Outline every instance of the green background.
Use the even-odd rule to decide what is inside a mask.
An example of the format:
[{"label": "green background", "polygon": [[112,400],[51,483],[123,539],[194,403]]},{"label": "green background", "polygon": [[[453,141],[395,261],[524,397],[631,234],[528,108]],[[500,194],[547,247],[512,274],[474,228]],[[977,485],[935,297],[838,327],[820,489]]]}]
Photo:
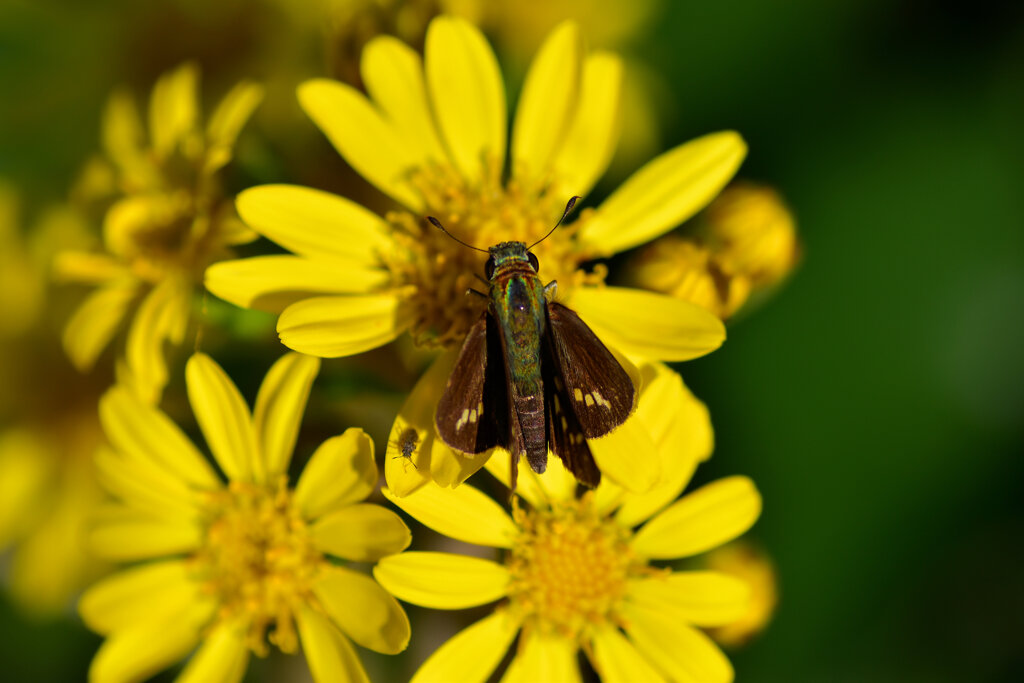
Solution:
[{"label": "green background", "polygon": [[[734,127],[746,137],[751,152],[739,175],[778,187],[797,216],[804,248],[803,264],[771,301],[732,324],[722,350],[680,368],[691,389],[709,405],[716,430],[717,453],[697,475],[700,482],[736,472],[752,476],[765,498],[765,511],[752,534],[775,558],[781,575],[781,605],[768,631],[744,650],[731,653],[740,681],[1024,681],[1024,251],[1024,6],[1014,2],[826,2],[673,2],[624,50],[662,78],[660,120],[665,148],[707,132]],[[63,197],[83,160],[97,149],[100,110],[112,85],[126,82],[143,94],[159,73],[192,56],[202,63],[205,91],[220,93],[235,78],[267,68],[260,52],[280,43],[274,10],[231,1],[214,17],[172,3],[7,1],[0,5],[0,177],[15,183],[24,193],[29,214]],[[0,678],[7,680],[80,680],[97,641],[73,619],[26,619],[5,598],[0,603]],[[259,119],[254,136],[267,139],[241,151],[236,187],[279,178],[325,187],[342,184],[328,175],[342,166],[310,124],[294,145],[325,155],[312,170],[299,171],[287,139]],[[294,54],[297,74],[317,75],[317,45]],[[275,665],[254,666],[248,680],[274,680]],[[337,368],[342,395],[358,391]],[[363,657],[399,677],[383,657]]]}]

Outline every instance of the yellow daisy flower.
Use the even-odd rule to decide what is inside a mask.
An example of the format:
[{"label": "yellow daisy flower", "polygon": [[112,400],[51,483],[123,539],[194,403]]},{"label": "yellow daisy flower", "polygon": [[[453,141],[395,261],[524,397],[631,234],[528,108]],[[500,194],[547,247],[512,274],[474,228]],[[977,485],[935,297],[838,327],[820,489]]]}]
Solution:
[{"label": "yellow daisy flower", "polygon": [[120,501],[103,512],[90,540],[97,553],[115,561],[142,562],[102,581],[85,592],[79,607],[86,624],[106,637],[91,666],[89,679],[95,682],[139,680],[169,666],[199,646],[178,681],[240,681],[245,673],[250,652],[266,656],[269,642],[288,654],[297,652],[300,642],[316,681],[366,681],[366,674],[349,640],[379,652],[396,653],[407,647],[410,626],[402,607],[371,578],[333,562],[329,556],[355,562],[372,562],[408,547],[410,532],[395,512],[362,501],[372,492],[378,479],[371,440],[357,428],[325,441],[311,457],[294,489],[288,487],[286,474],[303,412],[320,361],[297,354],[288,354],[273,365],[263,382],[252,413],[224,371],[206,355],[196,353],[186,364],[188,398],[215,460],[228,479],[227,485],[169,417],[117,385],[100,402],[100,417],[111,444],[97,459],[103,482]]},{"label": "yellow daisy flower", "polygon": [[746,183],[737,183],[726,189],[708,208],[692,236],[671,235],[661,238],[646,247],[627,266],[627,281],[636,286],[664,293],[700,305],[724,319],[733,315],[755,295],[779,284],[792,271],[799,259],[800,249],[794,217],[773,188]]},{"label": "yellow daisy flower", "polygon": [[182,344],[190,314],[192,291],[208,264],[230,255],[229,246],[253,240],[256,236],[240,222],[219,187],[218,171],[230,161],[236,138],[262,97],[262,89],[253,83],[241,82],[220,102],[204,130],[199,119],[197,67],[187,64],[163,76],[154,87],[149,105],[149,140],[145,142],[143,126],[133,100],[126,92],[113,95],[104,114],[102,138],[117,193],[103,220],[103,252],[70,251],[59,255],[54,266],[57,278],[98,286],[68,321],[63,338],[66,351],[77,368],[88,370],[111,340],[123,320],[136,310],[126,338],[124,377],[148,401],[157,402],[168,377],[163,343]]},{"label": "yellow daisy flower", "polygon": [[[385,488],[385,494],[398,506],[430,528],[459,541],[503,550],[502,561],[441,552],[407,552],[382,559],[373,574],[387,590],[406,602],[437,609],[463,609],[501,601],[488,616],[452,637],[426,660],[413,678],[413,683],[487,681],[519,634],[514,657],[502,681],[580,681],[576,652],[583,650],[602,681],[732,681],[732,666],[710,638],[699,629],[737,620],[747,607],[748,589],[741,580],[712,571],[676,571],[652,563],[700,554],[744,533],[759,516],[762,501],[749,478],[733,476],[707,485],[673,502],[710,446],[710,429],[698,402],[687,394],[691,411],[682,424],[674,413],[649,407],[647,418],[659,420],[668,430],[650,457],[661,457],[668,482],[643,495],[627,492],[604,479],[599,487],[577,499],[575,479],[556,461],[540,477],[521,465],[519,493],[526,504],[514,502],[511,517],[496,502],[468,484],[451,491],[428,485],[401,499]],[[664,383],[663,394],[686,392],[669,370],[653,368]],[[493,457],[486,468],[502,481],[507,481],[507,456]]]},{"label": "yellow daisy flower", "polygon": [[[389,342],[408,330],[417,344],[449,350],[419,384],[396,423],[392,441],[410,426],[421,436],[410,483],[391,486],[404,493],[432,478],[445,486],[458,484],[487,461],[452,452],[433,438],[433,411],[444,382],[439,380],[484,305],[465,291],[478,285],[485,258],[425,223],[425,215],[437,216],[447,229],[466,242],[484,247],[512,239],[532,244],[549,230],[570,196],[587,192],[604,170],[615,148],[622,72],[618,58],[605,52],[586,54],[576,24],[562,23],[545,42],[528,73],[512,127],[510,174],[506,179],[506,96],[495,55],[480,32],[464,20],[441,16],[428,27],[424,62],[411,48],[388,36],[371,40],[363,54],[362,71],[370,99],[347,85],[321,78],[299,87],[299,102],[352,167],[402,207],[383,218],[342,197],[306,187],[273,184],[246,190],[236,200],[240,215],[256,231],[295,253],[217,263],[207,270],[206,285],[215,294],[238,305],[280,312],[278,331],[286,346],[316,356],[333,357],[359,353]],[[696,305],[638,290],[603,286],[605,267],[583,270],[582,264],[639,245],[669,230],[703,207],[732,176],[745,154],[745,144],[735,132],[712,134],[671,150],[643,167],[596,209],[583,211],[577,220],[534,247],[544,281],[558,280],[558,293],[608,345],[631,357],[684,361],[710,352],[725,339],[722,322]],[[607,438],[622,439],[631,432],[620,428]],[[645,447],[631,440],[619,453]]]}]

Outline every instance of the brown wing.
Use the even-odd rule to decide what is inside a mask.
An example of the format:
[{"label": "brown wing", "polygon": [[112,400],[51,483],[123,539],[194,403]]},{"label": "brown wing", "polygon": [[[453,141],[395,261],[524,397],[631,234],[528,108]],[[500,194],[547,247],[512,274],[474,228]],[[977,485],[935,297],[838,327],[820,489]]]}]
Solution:
[{"label": "brown wing", "polygon": [[549,333],[544,344],[544,356],[542,360],[542,371],[544,376],[545,402],[549,445],[551,449],[580,483],[592,488],[599,484],[601,476],[575,414],[571,409],[570,400],[565,390],[565,384],[561,377]]},{"label": "brown wing", "polygon": [[634,408],[635,389],[629,376],[612,354],[581,319],[572,311],[559,303],[549,302],[547,306],[551,346],[557,366],[556,375],[564,381],[565,412],[573,412],[585,438],[594,438],[605,435],[624,422]]},{"label": "brown wing", "polygon": [[509,406],[504,364],[495,323],[489,313],[484,312],[468,334],[438,404],[435,417],[437,431],[443,442],[457,451],[473,454],[480,453],[496,446],[504,446],[508,438]]}]

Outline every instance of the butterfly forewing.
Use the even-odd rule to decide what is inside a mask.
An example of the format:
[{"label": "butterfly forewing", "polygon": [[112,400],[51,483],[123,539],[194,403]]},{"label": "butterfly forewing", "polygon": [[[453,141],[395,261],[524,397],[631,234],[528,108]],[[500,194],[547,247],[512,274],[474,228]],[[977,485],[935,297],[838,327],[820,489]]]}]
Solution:
[{"label": "butterfly forewing", "polygon": [[486,311],[470,330],[457,359],[437,407],[435,422],[439,435],[448,446],[465,453],[480,453],[496,446],[504,445],[507,438],[509,411],[504,363],[495,323]]},{"label": "butterfly forewing", "polygon": [[551,302],[547,305],[551,346],[554,351],[553,355],[558,367],[555,372],[564,384],[563,400],[569,404],[565,412],[571,411],[577,419],[584,438],[595,438],[605,435],[624,422],[633,410],[635,391],[630,377],[611,353],[576,313],[558,303]]}]

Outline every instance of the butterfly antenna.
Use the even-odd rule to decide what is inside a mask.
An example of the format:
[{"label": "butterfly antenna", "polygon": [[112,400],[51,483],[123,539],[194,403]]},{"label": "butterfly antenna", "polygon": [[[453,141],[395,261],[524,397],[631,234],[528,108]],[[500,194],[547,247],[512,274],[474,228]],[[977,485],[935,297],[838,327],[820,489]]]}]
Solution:
[{"label": "butterfly antenna", "polygon": [[427,219],[430,223],[443,232],[449,237],[460,244],[469,248],[485,253],[491,253],[486,250],[478,248],[459,239],[447,231],[440,222],[439,220],[432,216],[427,216]]},{"label": "butterfly antenna", "polygon": [[581,198],[580,196],[573,196],[569,200],[561,217],[551,229],[541,238],[529,246],[528,249],[531,249],[538,244],[546,239],[558,228],[573,209],[577,200]]}]

